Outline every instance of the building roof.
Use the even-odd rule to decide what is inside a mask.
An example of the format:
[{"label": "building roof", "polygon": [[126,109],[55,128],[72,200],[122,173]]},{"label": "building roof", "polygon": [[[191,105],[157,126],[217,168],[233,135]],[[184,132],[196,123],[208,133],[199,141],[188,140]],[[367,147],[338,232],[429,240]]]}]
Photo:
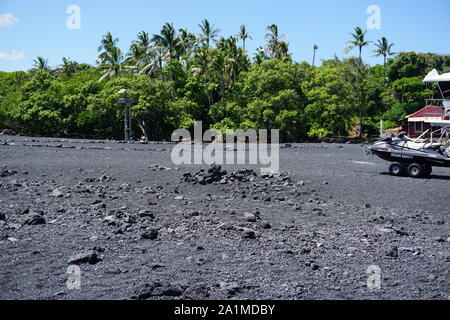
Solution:
[{"label": "building roof", "polygon": [[444,109],[443,107],[435,106],[430,105],[425,107],[414,113],[405,117],[408,119],[415,118],[440,118],[445,115]]}]

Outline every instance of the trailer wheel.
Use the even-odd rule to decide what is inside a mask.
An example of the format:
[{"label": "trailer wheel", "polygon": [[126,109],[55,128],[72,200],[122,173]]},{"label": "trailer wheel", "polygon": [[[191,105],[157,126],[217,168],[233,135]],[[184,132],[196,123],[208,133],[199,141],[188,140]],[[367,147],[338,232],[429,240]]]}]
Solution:
[{"label": "trailer wheel", "polygon": [[423,166],[419,164],[415,163],[413,163],[408,166],[407,171],[409,176],[414,178],[418,178],[422,176],[425,171]]},{"label": "trailer wheel", "polygon": [[389,168],[389,171],[391,175],[395,176],[399,176],[403,174],[404,170],[403,166],[399,163],[392,163]]}]

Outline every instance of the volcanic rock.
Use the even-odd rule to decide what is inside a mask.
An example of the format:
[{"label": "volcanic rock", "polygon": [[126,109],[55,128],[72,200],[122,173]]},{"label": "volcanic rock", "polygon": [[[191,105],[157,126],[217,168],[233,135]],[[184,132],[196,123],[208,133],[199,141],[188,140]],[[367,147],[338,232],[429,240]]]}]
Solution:
[{"label": "volcanic rock", "polygon": [[45,219],[41,214],[35,213],[29,217],[29,218],[25,220],[24,225],[41,225],[46,224],[46,220]]},{"label": "volcanic rock", "polygon": [[62,197],[63,195],[63,194],[59,189],[55,189],[51,192],[51,196],[54,197]]},{"label": "volcanic rock", "polygon": [[151,283],[146,283],[138,286],[134,289],[135,295],[131,299],[143,300],[150,299],[148,298],[159,296],[164,296],[175,297],[180,296],[184,293],[182,289],[179,285],[173,284],[166,282],[153,282]]},{"label": "volcanic rock", "polygon": [[243,238],[246,239],[254,239],[256,238],[256,234],[254,230],[248,228],[244,228]]},{"label": "volcanic rock", "polygon": [[263,229],[271,229],[272,227],[270,223],[271,222],[266,221],[262,221],[261,224],[260,224]]},{"label": "volcanic rock", "polygon": [[217,183],[221,184],[225,184],[230,183],[234,181],[245,182],[251,182],[256,177],[256,173],[250,169],[240,169],[234,172],[230,173],[222,169],[220,165],[213,164],[207,171],[203,169],[193,175],[190,172],[184,173],[182,181],[195,184],[199,184],[203,185]]},{"label": "volcanic rock", "polygon": [[398,257],[398,247],[394,246],[385,254],[389,257],[396,258]]},{"label": "volcanic rock", "polygon": [[191,299],[204,299],[209,298],[210,295],[209,290],[205,283],[198,283],[188,287],[184,292],[184,298]]},{"label": "volcanic rock", "polygon": [[153,229],[154,230],[145,231],[145,232],[141,234],[141,236],[143,239],[152,240],[156,240],[158,237],[158,231]]},{"label": "volcanic rock", "polygon": [[11,176],[17,174],[17,171],[13,170],[9,170],[4,167],[0,168],[0,177],[6,177]]},{"label": "volcanic rock", "polygon": [[249,212],[245,212],[244,215],[245,220],[248,222],[256,222],[257,218],[254,214]]},{"label": "volcanic rock", "polygon": [[8,239],[8,234],[5,232],[4,231],[0,231],[0,241],[3,241]]},{"label": "volcanic rock", "polygon": [[88,263],[91,264],[95,264],[101,261],[101,260],[98,256],[98,252],[94,250],[88,250],[81,253],[71,256],[68,261],[68,264],[76,264],[76,265]]},{"label": "volcanic rock", "polygon": [[231,282],[229,283],[221,281],[218,285],[219,289],[219,290],[224,292],[229,296],[233,296],[240,292],[243,289],[235,282]]}]

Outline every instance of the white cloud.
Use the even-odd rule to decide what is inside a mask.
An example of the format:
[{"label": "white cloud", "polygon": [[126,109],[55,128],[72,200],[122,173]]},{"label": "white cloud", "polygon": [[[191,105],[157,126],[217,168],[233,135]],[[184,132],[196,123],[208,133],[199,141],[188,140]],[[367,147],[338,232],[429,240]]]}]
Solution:
[{"label": "white cloud", "polygon": [[22,60],[25,58],[25,54],[24,51],[21,51],[13,50],[10,52],[1,52],[0,50],[0,60],[13,61],[17,61]]},{"label": "white cloud", "polygon": [[18,20],[13,14],[9,13],[3,13],[5,14],[0,14],[0,28],[5,28],[15,24],[18,23]]}]

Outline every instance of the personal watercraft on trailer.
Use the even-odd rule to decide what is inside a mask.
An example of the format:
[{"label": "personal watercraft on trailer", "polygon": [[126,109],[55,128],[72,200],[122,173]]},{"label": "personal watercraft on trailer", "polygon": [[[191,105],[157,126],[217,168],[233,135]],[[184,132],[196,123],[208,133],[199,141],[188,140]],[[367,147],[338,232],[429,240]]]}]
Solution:
[{"label": "personal watercraft on trailer", "polygon": [[[412,177],[424,177],[429,176],[432,172],[432,167],[450,167],[450,148],[446,147],[446,143],[433,143],[432,140],[428,141],[419,139],[413,140],[407,137],[405,132],[403,132],[396,136],[391,135],[383,138],[369,147],[369,151],[373,154],[384,160],[391,162],[389,170],[392,175],[402,175],[406,173]],[[442,142],[442,135],[440,140]]]},{"label": "personal watercraft on trailer", "polygon": [[[443,115],[441,119],[424,120],[430,124],[430,129],[426,130],[421,136],[414,140],[406,136],[406,133],[402,132],[396,136],[392,135],[381,139],[367,149],[368,153],[373,154],[384,160],[391,162],[389,170],[392,175],[400,175],[407,174],[412,177],[422,177],[430,175],[433,167],[450,167],[450,149],[449,145],[450,123],[450,73],[439,75],[437,71],[433,70],[427,75],[423,81],[427,83],[436,83],[442,97],[443,111]],[[433,141],[440,132],[440,136],[437,142]],[[421,139],[428,134],[429,139]]]}]

